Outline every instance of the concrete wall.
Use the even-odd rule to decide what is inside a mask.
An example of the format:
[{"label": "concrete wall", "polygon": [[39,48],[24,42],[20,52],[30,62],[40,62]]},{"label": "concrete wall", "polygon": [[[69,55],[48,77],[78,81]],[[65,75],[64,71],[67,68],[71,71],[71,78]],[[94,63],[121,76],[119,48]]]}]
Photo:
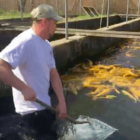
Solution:
[{"label": "concrete wall", "polygon": [[[97,19],[80,20],[74,21],[69,22],[69,28],[87,29],[96,29],[100,27],[100,18],[95,18]],[[23,29],[19,30],[20,29],[14,30],[13,28],[13,30],[6,28],[8,29],[1,30],[0,33],[0,51],[7,45],[8,45],[13,38],[23,31]],[[118,16],[111,16],[110,19],[110,25],[116,24],[121,22],[121,18]],[[15,20],[4,20],[0,21],[2,23],[8,22],[8,23],[10,22],[11,24],[15,24],[17,23],[22,25],[22,24],[21,20],[17,19],[13,19]],[[50,39],[49,40],[49,41],[53,41],[55,40],[64,38],[66,36],[63,34],[56,34]],[[63,23],[59,23],[58,22],[57,27],[62,28],[66,27],[64,22]],[[106,25],[106,18],[107,17],[103,18],[102,27],[105,27]],[[30,19],[25,19],[25,21],[23,22],[25,22],[30,25],[31,25]],[[26,31],[26,29],[27,29],[29,28],[25,26],[25,23],[23,23]]]},{"label": "concrete wall", "polygon": [[[89,19],[74,21],[68,23],[69,28],[84,29],[96,29],[100,28],[100,23],[101,18],[92,18],[94,19]],[[109,24],[111,25],[122,22],[121,18],[119,17],[121,16],[117,16],[117,15],[115,16],[110,16]],[[102,19],[102,25],[101,27],[105,27],[106,25],[107,19],[108,18],[104,17]],[[60,28],[65,28],[65,23],[59,23],[57,27]]]},{"label": "concrete wall", "polygon": [[[70,27],[68,28],[77,28],[86,29],[84,28],[96,29],[100,27],[100,22],[101,18],[97,17],[98,18],[83,19],[69,20],[68,26]],[[19,26],[20,25],[26,26],[27,25],[31,25],[32,23],[32,22],[31,18],[25,18],[23,22],[20,18],[15,18],[17,19],[10,19],[0,20],[1,25],[3,23],[9,23],[13,25]],[[111,25],[122,22],[122,20],[120,16],[116,15],[112,15],[111,17],[110,15],[109,24]],[[65,28],[65,21],[61,21],[63,22],[57,24],[57,27],[60,28]],[[107,17],[103,17],[102,20],[102,27],[106,26]]]},{"label": "concrete wall", "polygon": [[[72,36],[74,37],[70,37],[69,40],[61,39],[63,40],[52,41],[51,44],[54,48],[54,55],[55,57],[58,70],[63,73],[66,69],[72,67],[75,63],[73,62],[78,62],[80,59],[80,61],[83,59],[91,58],[93,59],[95,55],[96,55],[102,52],[111,46],[122,40],[118,38],[100,37],[92,37],[76,36]],[[139,27],[140,22],[140,18],[138,19],[132,20],[126,23],[122,23],[110,26],[110,28],[103,28],[98,30],[112,30],[131,31],[136,31],[140,30],[140,25]]]}]

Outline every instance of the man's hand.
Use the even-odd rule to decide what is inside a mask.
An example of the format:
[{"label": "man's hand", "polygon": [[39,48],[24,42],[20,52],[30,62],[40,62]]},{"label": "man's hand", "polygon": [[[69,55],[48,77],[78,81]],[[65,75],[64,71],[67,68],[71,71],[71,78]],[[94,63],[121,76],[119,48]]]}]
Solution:
[{"label": "man's hand", "polygon": [[36,96],[35,92],[31,87],[27,86],[21,91],[23,95],[25,101],[35,101],[36,100]]},{"label": "man's hand", "polygon": [[56,69],[54,67],[52,70],[51,68],[50,77],[51,83],[54,90],[57,96],[59,103],[59,104],[56,109],[57,109],[58,113],[59,113],[58,116],[60,119],[65,119],[67,116],[67,112],[65,100],[63,93],[63,90],[60,78],[58,73]]},{"label": "man's hand", "polygon": [[67,117],[67,113],[66,104],[64,103],[59,103],[56,109],[57,109],[58,114],[58,118],[61,119],[65,119]]}]

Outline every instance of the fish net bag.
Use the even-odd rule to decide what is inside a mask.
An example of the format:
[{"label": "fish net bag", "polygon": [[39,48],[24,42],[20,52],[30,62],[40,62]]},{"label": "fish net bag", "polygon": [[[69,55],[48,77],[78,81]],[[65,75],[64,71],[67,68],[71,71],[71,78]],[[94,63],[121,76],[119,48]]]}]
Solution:
[{"label": "fish net bag", "polygon": [[[59,140],[104,140],[110,136],[115,132],[118,131],[118,130],[108,125],[107,124],[96,119],[93,119],[87,116],[84,116],[80,115],[78,119],[75,121],[87,121],[90,123],[78,124],[71,124],[70,122],[66,122],[65,121],[65,126],[64,123],[62,123],[61,124],[61,126],[58,127],[59,128],[58,131],[59,136],[60,134]],[[64,125],[62,126],[62,124]],[[61,130],[60,128],[61,127]]]}]

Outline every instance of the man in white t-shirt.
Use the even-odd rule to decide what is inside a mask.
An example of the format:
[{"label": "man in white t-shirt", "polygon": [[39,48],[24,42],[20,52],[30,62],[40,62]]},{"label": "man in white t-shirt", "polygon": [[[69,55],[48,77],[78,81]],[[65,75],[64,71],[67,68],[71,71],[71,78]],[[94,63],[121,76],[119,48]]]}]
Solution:
[{"label": "man in white t-shirt", "polygon": [[51,128],[55,120],[55,115],[50,111],[46,109],[36,102],[35,103],[36,98],[51,106],[49,94],[48,96],[49,85],[50,81],[59,101],[57,109],[58,111],[58,117],[61,119],[65,119],[67,115],[67,111],[60,78],[56,69],[55,62],[53,55],[53,51],[51,46],[48,40],[54,33],[56,29],[56,22],[62,20],[63,18],[57,15],[51,6],[43,4],[34,9],[31,14],[33,20],[33,24],[31,28],[23,32],[13,39],[9,45],[0,53],[0,79],[6,84],[12,86],[13,96],[16,112],[22,116],[23,116],[24,120],[28,122],[33,130],[38,132],[38,136],[41,140],[40,136],[41,134],[43,140],[43,138],[48,140],[49,138],[52,140],[54,139],[46,136],[47,133],[50,134],[56,138],[54,132],[51,131]]}]

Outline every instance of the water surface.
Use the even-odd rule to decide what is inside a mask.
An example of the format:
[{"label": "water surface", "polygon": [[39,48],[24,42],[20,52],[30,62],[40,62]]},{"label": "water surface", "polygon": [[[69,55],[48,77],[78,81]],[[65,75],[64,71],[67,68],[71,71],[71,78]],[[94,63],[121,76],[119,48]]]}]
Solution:
[{"label": "water surface", "polygon": [[[119,135],[123,136],[124,137],[128,140],[139,140],[140,138],[140,102],[135,103],[134,101],[127,96],[126,96],[122,94],[117,95],[117,98],[112,100],[103,99],[101,100],[91,101],[88,96],[85,95],[89,92],[89,89],[83,89],[79,91],[77,96],[69,94],[67,98],[67,103],[69,111],[69,115],[76,119],[77,117],[78,119],[79,115],[84,115],[89,116],[89,117],[98,119],[119,130]],[[113,46],[98,58],[93,58],[94,65],[104,64],[105,65],[120,64],[124,66],[124,67],[135,68],[140,69],[140,48],[140,40],[132,39],[134,40],[125,40],[124,42],[120,43],[115,46]],[[127,52],[130,51],[132,46],[135,47],[139,47],[135,50],[131,51],[131,56],[126,55]]]}]

